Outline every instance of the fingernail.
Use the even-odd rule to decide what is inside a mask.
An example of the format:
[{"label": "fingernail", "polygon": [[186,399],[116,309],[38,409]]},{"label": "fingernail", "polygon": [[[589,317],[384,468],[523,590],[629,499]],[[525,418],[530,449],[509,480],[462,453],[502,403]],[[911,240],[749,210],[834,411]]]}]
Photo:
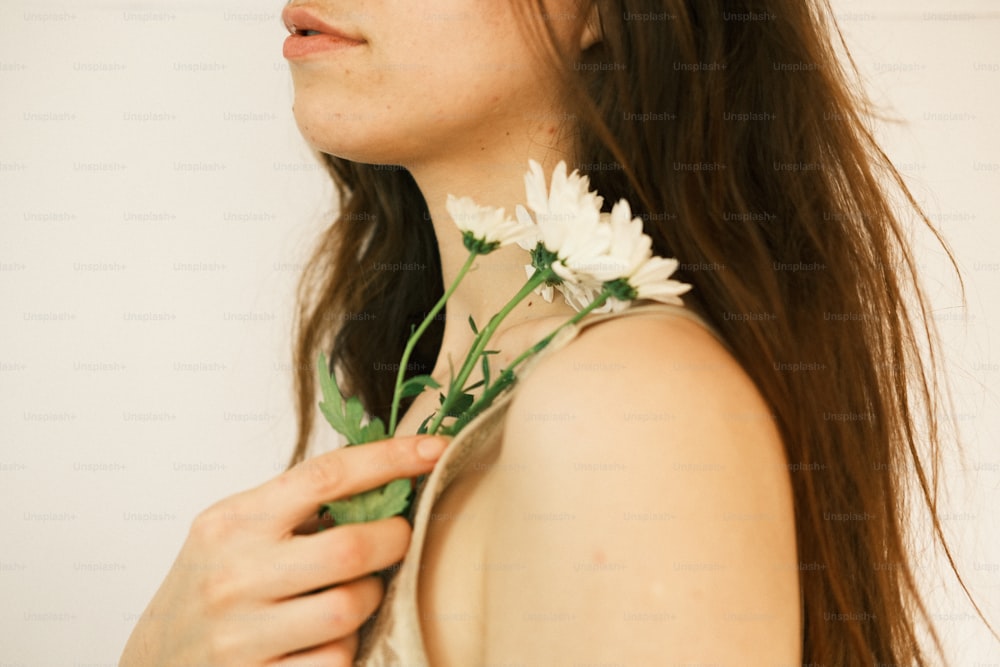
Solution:
[{"label": "fingernail", "polygon": [[417,445],[417,451],[420,456],[427,460],[433,460],[438,458],[444,450],[447,444],[444,439],[435,437],[429,437],[420,440]]}]

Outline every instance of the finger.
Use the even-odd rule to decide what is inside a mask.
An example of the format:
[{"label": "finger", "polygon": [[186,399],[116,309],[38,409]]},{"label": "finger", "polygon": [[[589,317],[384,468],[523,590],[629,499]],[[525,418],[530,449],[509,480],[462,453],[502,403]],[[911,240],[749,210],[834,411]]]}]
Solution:
[{"label": "finger", "polygon": [[310,595],[296,597],[283,602],[278,606],[267,639],[269,649],[275,648],[284,655],[308,647],[320,646],[352,635],[376,611],[384,593],[384,587],[380,577],[368,576]]},{"label": "finger", "polygon": [[344,638],[324,645],[286,656],[274,662],[269,663],[268,667],[351,667],[358,649],[358,637],[356,633]]},{"label": "finger", "polygon": [[405,554],[410,541],[411,527],[405,519],[397,516],[378,521],[340,526],[312,535],[296,537],[278,547],[278,556],[271,558],[270,567],[274,569],[268,576],[259,578],[260,594],[267,599],[281,599],[358,578],[399,562]]},{"label": "finger", "polygon": [[266,507],[278,530],[286,534],[315,513],[320,504],[349,496],[377,487],[397,478],[413,477],[430,472],[447,441],[439,437],[416,436],[405,438],[396,438],[358,446],[344,447],[306,460],[249,493],[253,497],[249,501],[255,506]]},{"label": "finger", "polygon": [[336,526],[335,522],[331,517],[325,516],[320,516],[318,512],[293,529],[293,535],[309,535]]}]

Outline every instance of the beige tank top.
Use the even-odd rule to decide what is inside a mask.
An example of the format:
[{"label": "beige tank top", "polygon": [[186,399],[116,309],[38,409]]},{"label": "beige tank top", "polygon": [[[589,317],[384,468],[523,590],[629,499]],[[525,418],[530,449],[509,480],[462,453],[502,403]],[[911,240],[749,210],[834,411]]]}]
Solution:
[{"label": "beige tank top", "polygon": [[[388,578],[385,596],[377,613],[361,627],[358,653],[355,660],[355,667],[430,667],[423,642],[417,599],[418,581],[424,544],[432,511],[438,498],[465,467],[489,456],[501,443],[505,417],[512,397],[517,389],[516,385],[472,421],[451,441],[432,472],[418,490],[411,511],[413,527],[408,551],[398,567],[384,575]],[[684,317],[695,321],[721,341],[721,337],[695,313],[685,307],[656,303],[634,305],[622,312],[588,316],[574,327],[567,327],[544,349],[524,365],[518,376],[523,379],[537,361],[565,345],[587,327],[612,318],[656,312]]]}]

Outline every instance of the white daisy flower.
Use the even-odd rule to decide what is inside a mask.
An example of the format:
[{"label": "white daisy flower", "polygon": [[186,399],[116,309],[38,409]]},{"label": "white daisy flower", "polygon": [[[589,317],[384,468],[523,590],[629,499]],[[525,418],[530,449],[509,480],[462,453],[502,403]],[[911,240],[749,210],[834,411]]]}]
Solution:
[{"label": "white daisy flower", "polygon": [[619,296],[611,296],[605,305],[594,312],[618,312],[627,308],[632,300],[647,299],[669,304],[684,305],[679,297],[693,287],[689,284],[670,279],[669,276],[675,272],[678,266],[677,259],[652,256],[642,263],[631,276],[613,281],[605,285],[612,287],[612,293]]},{"label": "white daisy flower", "polygon": [[636,290],[638,299],[650,299],[679,305],[683,303],[678,297],[691,289],[692,285],[667,278],[678,269],[678,260],[674,258],[665,258],[653,256],[645,262],[627,279],[631,287]]},{"label": "white daisy flower", "polygon": [[[516,216],[525,228],[535,226],[535,235],[526,235],[518,244],[537,255],[539,243],[551,256],[546,262],[561,282],[542,285],[535,291],[550,303],[555,289],[561,291],[567,303],[579,311],[586,307],[609,286],[614,296],[593,312],[619,311],[626,308],[631,300],[641,298],[682,305],[679,295],[689,290],[691,286],[668,278],[679,266],[676,260],[653,256],[651,238],[644,233],[641,218],[633,217],[628,202],[623,199],[615,204],[610,213],[601,213],[602,197],[589,190],[589,179],[575,171],[568,175],[565,161],[555,167],[551,184],[547,188],[541,165],[531,160],[525,182],[528,207],[534,212],[534,219],[522,205],[517,207]],[[535,266],[526,266],[526,272],[529,277],[535,272]]]},{"label": "white daisy flower", "polygon": [[467,249],[486,255],[499,247],[535,236],[534,224],[526,225],[523,221],[512,219],[505,215],[504,209],[478,205],[469,197],[457,198],[449,194],[446,203],[446,208],[463,235],[463,240]]},{"label": "white daisy flower", "polygon": [[[570,283],[565,281],[554,285],[552,284],[544,283],[534,290],[548,303],[552,302],[555,290],[563,294],[565,302],[577,311],[581,310],[592,302],[600,292],[600,285]],[[524,265],[526,277],[531,278],[537,270],[533,265]],[[604,312],[609,309],[605,306],[600,307],[594,312]]]},{"label": "white daisy flower", "polygon": [[[566,162],[560,161],[553,172],[551,183],[548,187],[540,164],[532,160],[525,176],[526,198],[534,217],[522,206],[517,206],[516,215],[523,225],[536,225],[536,235],[519,242],[522,248],[534,251],[539,243],[550,253],[555,256],[550,265],[557,278],[564,282],[555,285],[573,307],[579,308],[578,303],[587,303],[587,297],[596,287],[583,269],[606,251],[611,238],[610,229],[601,224],[601,206],[604,198],[589,190],[589,178],[575,170],[568,176]],[[547,301],[551,301],[554,285],[543,285],[537,290]]]},{"label": "white daisy flower", "polygon": [[539,163],[531,160],[529,164],[530,171],[525,174],[525,184],[528,207],[535,213],[534,220],[521,205],[517,207],[516,215],[523,224],[536,224],[537,237],[526,239],[521,246],[532,251],[538,241],[562,260],[562,266],[554,269],[563,279],[570,280],[567,261],[577,265],[588,253],[592,254],[601,251],[609,238],[592,233],[598,226],[603,198],[589,190],[589,178],[581,175],[575,170],[567,176],[567,167],[565,161],[560,161],[554,170],[551,185],[547,188],[544,174]]},{"label": "white daisy flower", "polygon": [[[620,296],[626,296],[630,293],[635,293],[630,299],[649,299],[667,303],[684,305],[678,297],[692,288],[690,284],[668,279],[678,267],[677,259],[652,256],[652,239],[642,231],[642,219],[632,216],[628,202],[622,198],[613,208],[611,213],[604,218],[611,231],[612,237],[607,254],[599,259],[592,267],[588,267],[590,275],[604,284],[618,282],[616,293]],[[608,302],[611,311],[616,312],[625,308],[629,302],[612,296]]]},{"label": "white daisy flower", "polygon": [[642,218],[632,217],[629,204],[624,198],[614,205],[610,214],[601,214],[602,224],[609,230],[610,238],[606,252],[595,260],[595,264],[583,268],[596,280],[601,283],[629,276],[648,258],[652,255],[652,240],[643,231]]},{"label": "white daisy flower", "polygon": [[[582,175],[576,170],[567,176],[567,164],[561,160],[555,167],[550,185],[546,186],[546,179],[540,164],[533,160],[529,160],[529,171],[525,175],[527,206],[535,212],[540,226],[553,221],[557,225],[549,229],[551,233],[564,229],[565,224],[573,219],[599,215],[604,199],[596,193],[589,190],[589,177]],[[560,239],[552,239],[558,245]]]}]

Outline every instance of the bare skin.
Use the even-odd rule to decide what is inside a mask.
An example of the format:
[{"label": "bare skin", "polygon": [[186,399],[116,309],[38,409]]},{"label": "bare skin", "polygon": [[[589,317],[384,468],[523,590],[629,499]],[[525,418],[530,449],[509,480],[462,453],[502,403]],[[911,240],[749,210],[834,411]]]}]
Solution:
[{"label": "bare skin", "polygon": [[722,346],[701,327],[677,316],[649,314],[599,324],[539,363],[521,385],[508,411],[502,441],[495,457],[459,474],[435,505],[425,543],[417,598],[428,662],[439,667],[475,664],[577,665],[582,664],[800,664],[801,644],[798,568],[791,487],[784,452],[768,408],[745,373]]},{"label": "bare skin", "polygon": [[351,495],[400,477],[412,477],[429,472],[444,446],[443,438],[403,438],[330,452],[307,461],[256,488],[222,500],[198,515],[173,567],[131,634],[120,660],[121,666],[171,665],[229,665],[242,667],[314,665],[349,666],[357,649],[357,629],[376,608],[383,595],[381,579],[369,575],[402,559],[409,541],[410,527],[402,516],[366,524],[342,526],[310,534],[300,533],[322,502]]}]

